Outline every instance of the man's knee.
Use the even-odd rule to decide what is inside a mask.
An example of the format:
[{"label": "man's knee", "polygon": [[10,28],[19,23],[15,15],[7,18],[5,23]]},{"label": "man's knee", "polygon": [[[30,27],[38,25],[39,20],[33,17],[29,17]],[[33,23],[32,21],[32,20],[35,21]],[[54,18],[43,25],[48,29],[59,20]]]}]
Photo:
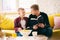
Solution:
[{"label": "man's knee", "polygon": [[47,33],[46,31],[46,36],[51,37],[53,32],[52,33],[52,28],[48,28]]}]

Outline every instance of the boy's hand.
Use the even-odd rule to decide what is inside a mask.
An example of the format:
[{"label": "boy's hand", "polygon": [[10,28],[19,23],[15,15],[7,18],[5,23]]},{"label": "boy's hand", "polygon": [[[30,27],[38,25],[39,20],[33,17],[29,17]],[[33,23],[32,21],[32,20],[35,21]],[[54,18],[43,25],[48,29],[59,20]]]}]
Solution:
[{"label": "boy's hand", "polygon": [[21,31],[23,29],[19,28],[18,27],[18,31]]},{"label": "boy's hand", "polygon": [[33,27],[34,30],[37,30],[38,28],[37,24],[36,26],[35,24]]}]

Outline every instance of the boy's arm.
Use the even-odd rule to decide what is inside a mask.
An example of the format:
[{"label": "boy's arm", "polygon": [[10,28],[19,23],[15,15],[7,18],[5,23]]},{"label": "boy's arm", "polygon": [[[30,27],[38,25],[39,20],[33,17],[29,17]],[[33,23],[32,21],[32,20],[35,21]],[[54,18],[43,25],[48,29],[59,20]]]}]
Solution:
[{"label": "boy's arm", "polygon": [[14,21],[14,27],[15,31],[18,31],[18,23],[16,19]]}]

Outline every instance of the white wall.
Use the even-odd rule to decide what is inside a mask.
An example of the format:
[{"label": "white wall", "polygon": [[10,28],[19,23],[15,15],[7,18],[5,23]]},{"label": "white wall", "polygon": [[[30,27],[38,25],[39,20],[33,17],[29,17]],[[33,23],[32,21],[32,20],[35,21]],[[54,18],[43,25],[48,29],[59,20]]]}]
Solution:
[{"label": "white wall", "polygon": [[56,13],[60,13],[60,0],[37,0],[37,2],[40,7],[40,11],[42,11],[49,14]]},{"label": "white wall", "polygon": [[60,13],[60,0],[55,0],[54,4],[55,2],[55,6],[56,12]]},{"label": "white wall", "polygon": [[[39,4],[40,8],[40,11],[42,11],[48,14],[56,13],[60,13],[60,0],[37,0],[35,1]],[[0,0],[0,13],[2,10],[2,0]]]},{"label": "white wall", "polygon": [[2,0],[0,0],[0,13],[2,10]]}]

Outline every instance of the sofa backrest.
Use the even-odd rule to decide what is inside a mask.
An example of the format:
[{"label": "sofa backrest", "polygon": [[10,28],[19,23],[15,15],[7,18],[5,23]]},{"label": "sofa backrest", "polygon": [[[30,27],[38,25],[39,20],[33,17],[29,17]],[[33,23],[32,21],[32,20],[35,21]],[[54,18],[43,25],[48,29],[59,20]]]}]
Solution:
[{"label": "sofa backrest", "polygon": [[60,13],[56,14],[48,15],[50,25],[52,26],[50,27],[54,27],[54,16],[59,16],[60,18]]},{"label": "sofa backrest", "polygon": [[[1,16],[0,14],[0,20],[3,20],[3,22],[0,22],[0,27],[3,29],[8,30],[6,29],[10,30],[14,29],[14,20],[9,18],[4,17],[6,16]],[[48,15],[49,22],[52,28],[53,26],[54,28],[54,16],[60,16],[60,14],[51,14],[53,15]]]}]

